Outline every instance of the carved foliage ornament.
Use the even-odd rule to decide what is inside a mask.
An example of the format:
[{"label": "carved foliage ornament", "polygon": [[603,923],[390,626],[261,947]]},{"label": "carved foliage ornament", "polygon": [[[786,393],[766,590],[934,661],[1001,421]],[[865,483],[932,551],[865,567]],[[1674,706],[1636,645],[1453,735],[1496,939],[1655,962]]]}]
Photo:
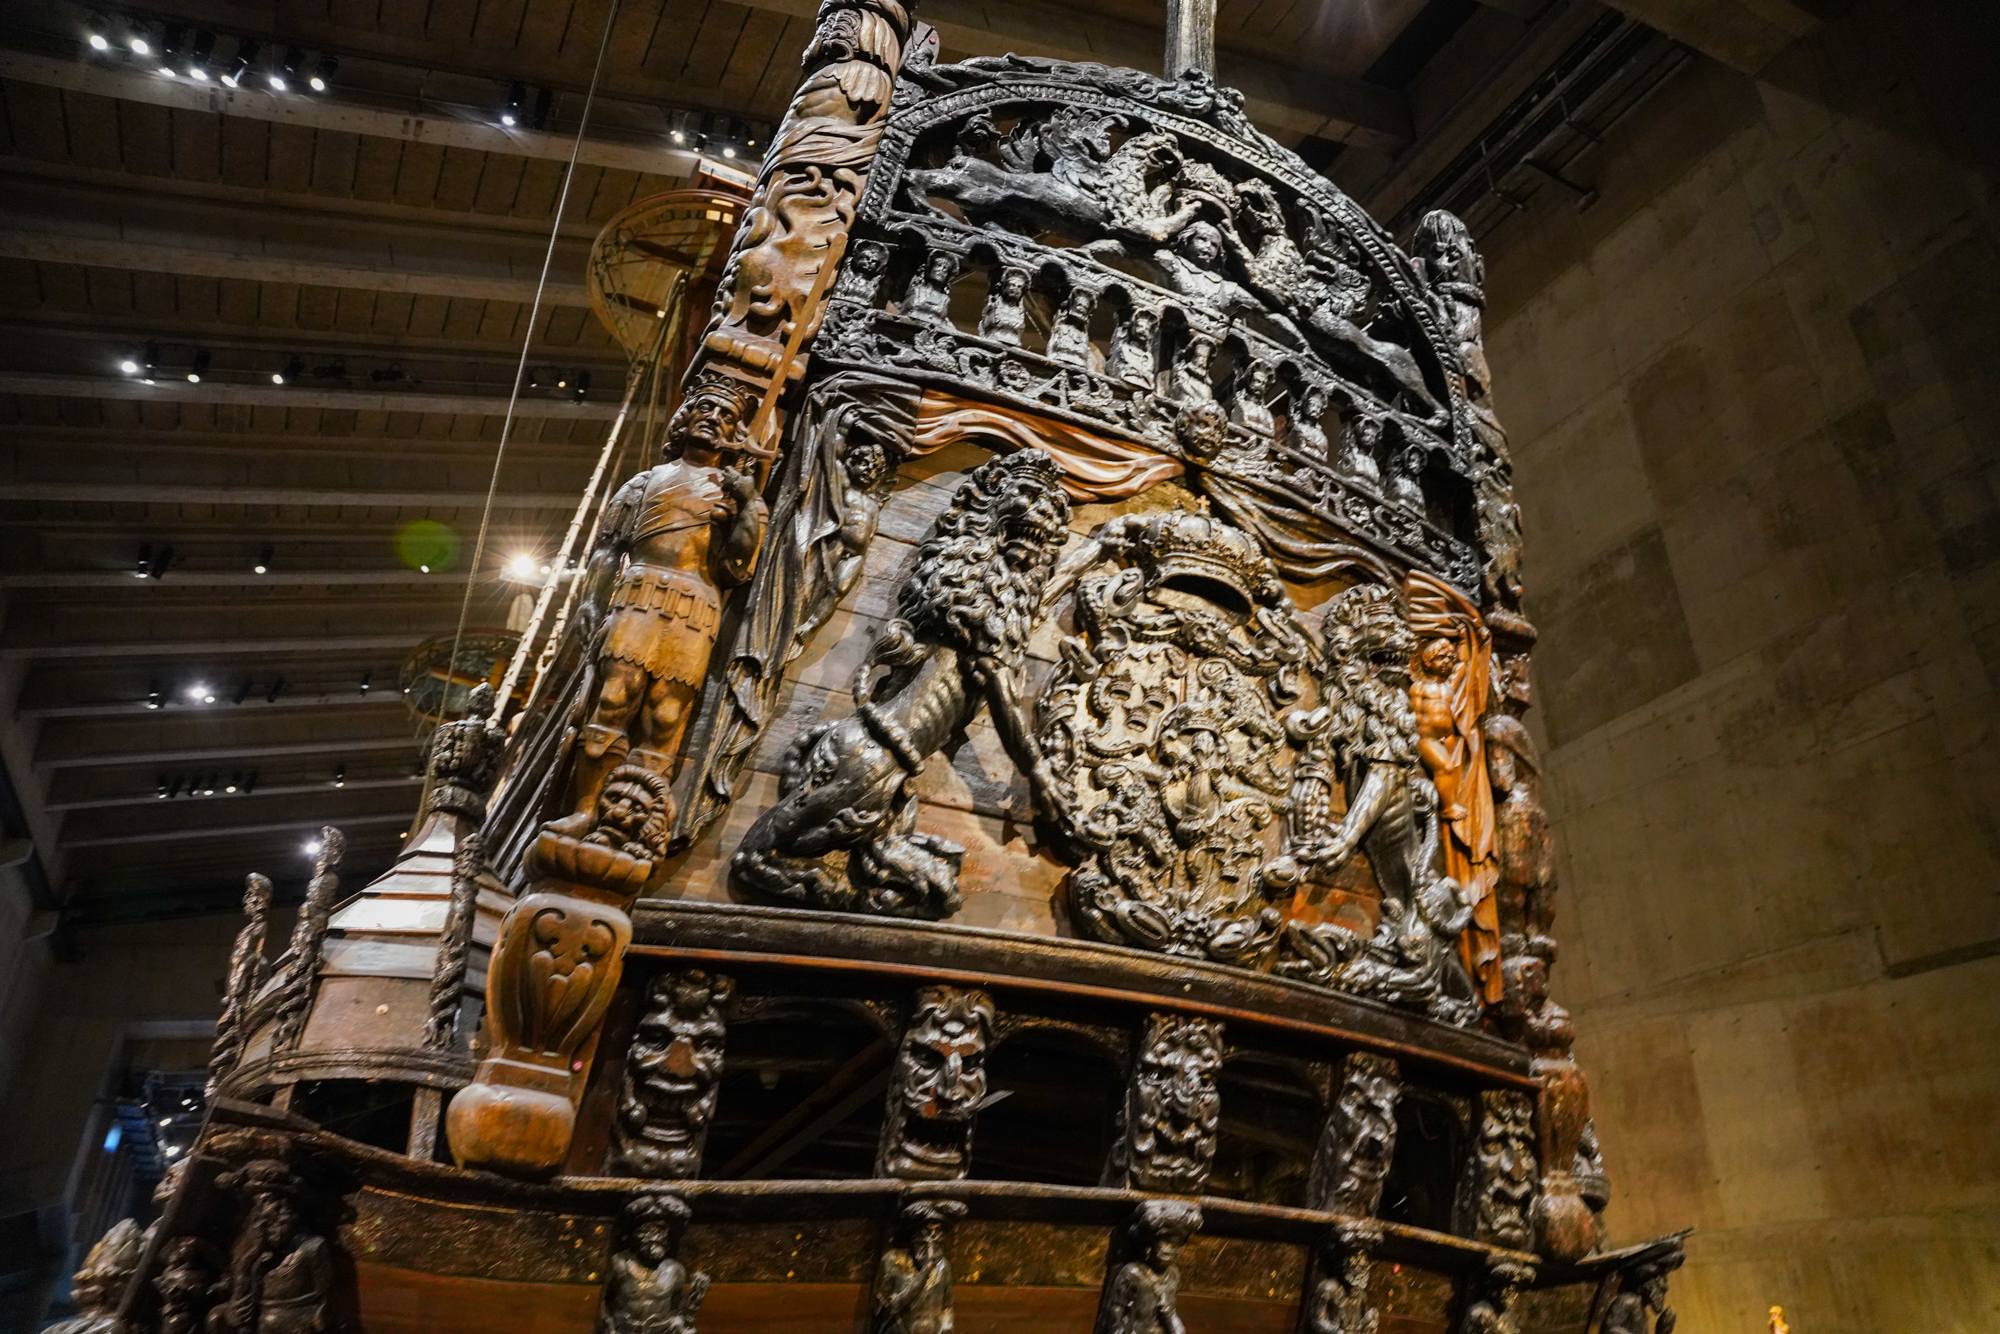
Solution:
[{"label": "carved foliage ornament", "polygon": [[720,1090],[726,1032],[724,1010],[734,989],[733,979],[694,969],[660,974],[648,987],[645,1010],[626,1058],[617,1111],[614,1158],[621,1173],[648,1178],[690,1179],[699,1175],[703,1151]]}]

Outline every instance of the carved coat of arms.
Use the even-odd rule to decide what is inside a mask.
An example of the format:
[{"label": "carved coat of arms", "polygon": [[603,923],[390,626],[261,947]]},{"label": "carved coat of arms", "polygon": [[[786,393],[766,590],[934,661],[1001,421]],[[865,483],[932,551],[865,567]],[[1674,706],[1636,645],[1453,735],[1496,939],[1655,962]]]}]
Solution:
[{"label": "carved coat of arms", "polygon": [[1275,572],[1250,536],[1202,515],[1174,512],[1112,521],[1067,571],[1076,583],[1075,634],[1062,642],[1061,661],[1042,702],[1039,741],[1055,772],[1068,775],[1066,827],[1080,862],[1069,884],[1073,914],[1086,929],[1108,942],[1250,966],[1267,956],[1281,929],[1280,902],[1289,896],[1300,872],[1283,847],[1293,749],[1283,719],[1310,682],[1313,646]]}]

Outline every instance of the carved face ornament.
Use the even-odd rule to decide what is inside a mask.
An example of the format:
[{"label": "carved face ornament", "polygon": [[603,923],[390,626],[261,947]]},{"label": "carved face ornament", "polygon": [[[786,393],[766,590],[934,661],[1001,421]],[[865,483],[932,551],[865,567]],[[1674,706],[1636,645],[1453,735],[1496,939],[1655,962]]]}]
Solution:
[{"label": "carved face ornament", "polygon": [[1171,1032],[1147,1048],[1140,1058],[1137,1080],[1142,1122],[1140,1141],[1143,1151],[1158,1155],[1201,1157],[1202,1142],[1214,1134],[1219,1118],[1220,1098],[1213,1078],[1221,1063],[1220,1050],[1202,1027],[1193,1024],[1183,1031]]},{"label": "carved face ornament", "polygon": [[718,454],[731,453],[741,448],[748,392],[724,385],[708,384],[700,387],[685,401],[670,424],[665,452],[670,456],[693,449]]},{"label": "carved face ornament", "polygon": [[641,1023],[631,1054],[632,1065],[649,1094],[643,1138],[660,1147],[670,1149],[690,1147],[695,1137],[695,1125],[705,1125],[719,1091],[725,1048],[725,1026],[719,1014],[708,1003],[705,989],[698,998],[684,1005],[679,997],[671,1009],[650,1013]]},{"label": "carved face ornament", "polygon": [[901,1097],[903,1109],[901,1152],[929,1166],[944,1168],[956,1165],[965,1153],[963,1132],[986,1095],[986,1029],[990,1022],[990,1009],[984,1012],[976,1002],[923,1007],[904,1045]]}]

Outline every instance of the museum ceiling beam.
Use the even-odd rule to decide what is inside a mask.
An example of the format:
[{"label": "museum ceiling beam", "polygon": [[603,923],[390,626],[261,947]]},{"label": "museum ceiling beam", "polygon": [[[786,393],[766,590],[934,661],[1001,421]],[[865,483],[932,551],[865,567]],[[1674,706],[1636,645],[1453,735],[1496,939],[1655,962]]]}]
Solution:
[{"label": "museum ceiling beam", "polygon": [[[148,790],[72,798],[55,797],[47,802],[48,809],[59,812],[114,809],[125,807],[158,807],[162,803],[156,791]],[[324,779],[309,783],[283,783],[257,786],[249,796],[304,796],[323,797],[329,793],[329,783]],[[413,793],[416,785],[408,774],[402,776],[366,778],[352,777],[345,780],[342,791],[347,792],[394,789]],[[191,800],[207,801],[212,799],[173,798],[184,806]],[[226,801],[235,800],[233,796],[213,799]]]},{"label": "museum ceiling beam", "polygon": [[[525,303],[535,300],[537,280],[493,275],[412,271],[392,265],[326,263],[215,248],[199,248],[13,229],[0,231],[0,258],[195,277],[259,281],[411,295]],[[588,307],[588,290],[580,283],[551,281],[540,297],[545,307]]]},{"label": "museum ceiling beam", "polygon": [[[376,508],[478,511],[486,502],[486,492],[410,491],[350,488],[212,487],[144,483],[0,482],[0,501],[140,505],[342,506]],[[567,512],[575,509],[578,497],[572,492],[526,493],[503,491],[493,497],[496,511],[542,510]],[[253,577],[243,583],[260,582]]]},{"label": "museum ceiling beam", "polygon": [[[256,407],[309,408],[394,413],[423,413],[501,417],[508,409],[508,398],[503,395],[459,395],[416,392],[372,392],[364,390],[327,390],[290,386],[216,383],[213,379],[196,384],[162,378],[152,386],[133,378],[17,373],[0,373],[0,394],[73,399],[103,399],[157,403],[190,403]],[[522,395],[514,407],[516,417],[609,421],[617,415],[617,405],[609,402],[567,402]]]},{"label": "museum ceiling beam", "polygon": [[[365,570],[294,570],[279,566],[262,575],[246,570],[172,570],[172,586],[177,588],[375,586],[434,584],[439,577],[404,568]],[[136,582],[130,570],[48,570],[0,574],[0,590],[39,591],[90,588],[130,588]]]},{"label": "museum ceiling beam", "polygon": [[59,840],[63,847],[72,849],[217,839],[231,839],[249,835],[288,832],[311,833],[324,824],[334,824],[345,832],[365,827],[407,825],[411,818],[409,810],[344,816],[336,814],[308,814],[292,820],[256,823],[219,824],[211,826],[182,827],[166,830],[73,838],[64,833]]},{"label": "museum ceiling beam", "polygon": [[383,751],[399,751],[416,754],[419,749],[417,742],[407,731],[404,735],[332,737],[227,746],[138,749],[97,752],[54,746],[47,755],[38,751],[34,763],[49,770],[86,767],[108,767],[137,764],[222,765],[241,764],[256,760],[308,755],[342,755]]},{"label": "museum ceiling beam", "polygon": [[231,658],[249,655],[304,654],[359,650],[406,651],[414,641],[408,633],[398,634],[337,634],[169,640],[111,641],[100,643],[65,643],[0,647],[0,659],[15,658],[34,660],[77,660],[135,658],[179,659],[192,657]]},{"label": "museum ceiling beam", "polygon": [[[198,85],[157,76],[18,51],[0,50],[0,78],[176,110],[227,115],[307,128],[567,163],[575,140],[572,135],[502,127],[483,120],[361,106],[328,98],[280,96],[253,88],[231,89],[216,84]],[[662,141],[623,142],[599,134],[586,138],[577,156],[580,164],[685,179],[695,173],[700,156]]]},{"label": "museum ceiling beam", "polygon": [[[259,689],[252,692],[259,714],[267,713],[359,709],[376,709],[403,704],[400,694],[394,689],[372,690],[365,694],[354,691],[308,695],[288,695],[268,704],[263,698],[262,682],[258,681]],[[144,698],[41,706],[22,706],[15,711],[20,718],[44,720],[123,718],[145,720],[157,713]]]}]

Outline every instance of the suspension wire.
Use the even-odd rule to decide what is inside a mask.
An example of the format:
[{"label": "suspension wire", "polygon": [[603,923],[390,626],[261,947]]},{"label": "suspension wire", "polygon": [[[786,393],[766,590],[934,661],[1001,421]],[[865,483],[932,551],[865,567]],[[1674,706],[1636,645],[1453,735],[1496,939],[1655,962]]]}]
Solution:
[{"label": "suspension wire", "polygon": [[555,210],[549,240],[534,297],[494,461],[446,669],[446,698],[466,625],[471,600],[483,558],[504,459],[558,241],[567,199],[572,185],[609,42],[623,0],[611,1]]}]

